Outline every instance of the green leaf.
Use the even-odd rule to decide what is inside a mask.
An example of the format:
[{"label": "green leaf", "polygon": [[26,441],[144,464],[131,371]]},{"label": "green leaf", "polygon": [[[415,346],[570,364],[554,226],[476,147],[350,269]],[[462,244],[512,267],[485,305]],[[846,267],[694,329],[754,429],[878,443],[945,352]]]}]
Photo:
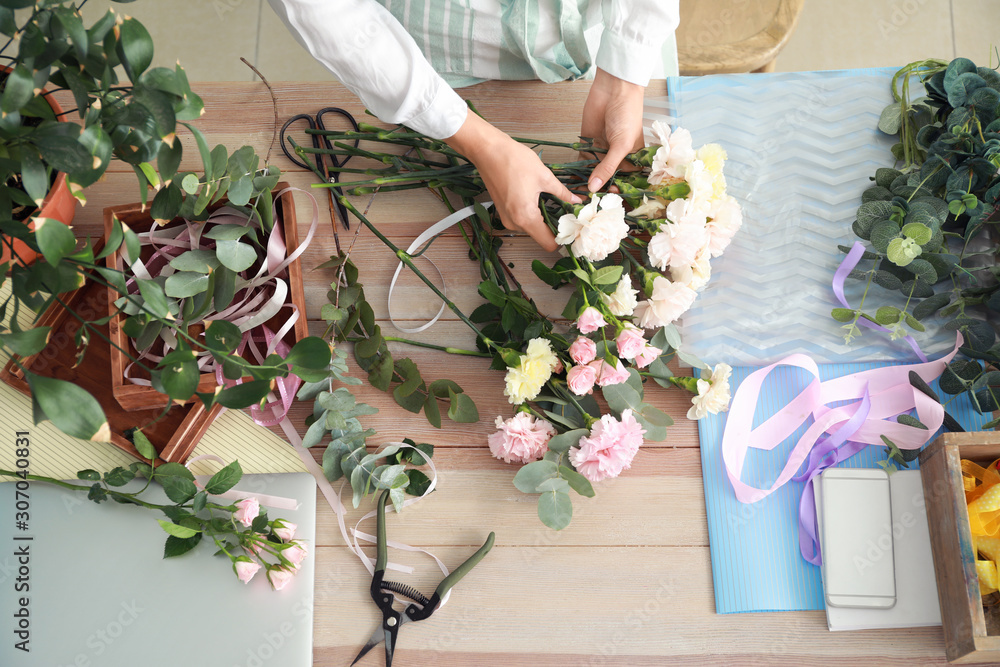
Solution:
[{"label": "green leaf", "polygon": [[[567,492],[563,490],[553,489],[544,491],[539,498],[538,507],[538,515],[540,519],[546,526],[555,530],[561,530],[570,524],[572,517],[572,503]],[[559,480],[565,485],[568,484],[563,480]]]},{"label": "green leaf", "polygon": [[16,111],[27,104],[34,95],[34,79],[31,71],[25,64],[17,64],[7,77],[2,96],[0,96],[0,110],[5,114]]},{"label": "green leaf", "polygon": [[151,65],[154,50],[153,41],[145,27],[137,19],[127,18],[118,26],[119,34],[119,41],[116,46],[118,55],[130,79],[134,82]]},{"label": "green leaf", "polygon": [[484,281],[479,284],[478,289],[479,293],[494,305],[502,308],[505,304],[507,300],[506,294],[497,284],[491,281]]},{"label": "green leaf", "polygon": [[248,204],[253,190],[253,184],[252,175],[247,174],[234,181],[229,188],[228,195],[231,203],[237,206],[244,206]]},{"label": "green leaf", "polygon": [[36,327],[22,331],[0,334],[0,344],[9,351],[22,357],[31,356],[43,350],[47,344],[52,327]]},{"label": "green leaf", "polygon": [[184,401],[192,397],[197,389],[200,378],[200,371],[196,361],[192,359],[181,361],[166,361],[161,371],[161,382],[166,393],[173,399]]},{"label": "green leaf", "polygon": [[903,225],[902,231],[903,235],[911,239],[919,245],[923,246],[931,240],[932,234],[932,230],[925,224],[916,222]]},{"label": "green leaf", "polygon": [[136,474],[132,471],[119,466],[104,474],[104,481],[108,486],[117,487],[123,486],[133,479]]},{"label": "green leaf", "polygon": [[840,322],[852,322],[855,316],[855,311],[847,308],[833,308],[831,312],[833,319]]},{"label": "green leaf", "polygon": [[582,496],[590,498],[595,497],[595,492],[590,481],[578,472],[566,466],[560,466],[559,471],[562,478],[566,480],[572,489]]},{"label": "green leaf", "polygon": [[310,369],[326,369],[331,361],[331,350],[329,344],[318,337],[307,337],[295,343],[285,359],[286,363]]},{"label": "green leaf", "polygon": [[164,289],[167,296],[178,298],[184,298],[191,297],[204,292],[208,288],[209,278],[207,274],[184,271],[180,271],[167,277],[165,282]]},{"label": "green leaf", "polygon": [[410,469],[405,473],[410,481],[406,487],[406,493],[413,496],[423,496],[427,491],[430,485],[431,481],[427,475],[420,470]]},{"label": "green leaf", "polygon": [[892,306],[883,306],[878,308],[875,317],[875,322],[883,326],[889,326],[898,323],[901,315],[900,309]]},{"label": "green leaf", "polygon": [[405,379],[396,389],[400,396],[408,396],[418,389],[423,382],[416,364],[410,358],[404,358],[395,361],[395,370]]},{"label": "green leaf", "polygon": [[183,195],[179,187],[172,182],[159,190],[154,197],[150,211],[150,215],[157,221],[169,221],[178,215],[183,203]]},{"label": "green leaf", "polygon": [[186,539],[180,538],[172,534],[168,535],[164,548],[164,558],[176,557],[184,554],[190,551],[200,543],[203,534],[199,532]]},{"label": "green leaf", "polygon": [[205,329],[205,346],[210,350],[228,353],[233,352],[238,346],[242,339],[242,334],[237,326],[225,320],[212,320]]},{"label": "green leaf", "polygon": [[476,423],[479,419],[479,415],[477,407],[471,397],[464,393],[458,393],[450,392],[451,403],[447,414],[450,419],[458,423]]},{"label": "green leaf", "polygon": [[537,493],[540,485],[548,479],[559,477],[559,466],[554,462],[542,460],[530,463],[521,468],[515,476],[513,482],[516,488],[525,493]]},{"label": "green leaf", "polygon": [[133,89],[133,100],[146,109],[155,122],[158,137],[166,137],[174,133],[176,129],[176,119],[173,103],[169,95],[158,90],[141,85],[136,85]]},{"label": "green leaf", "polygon": [[388,391],[392,380],[393,374],[394,364],[392,356],[385,351],[370,368],[368,376],[369,383],[374,387],[382,391]]},{"label": "green leaf", "polygon": [[77,478],[81,480],[88,481],[100,481],[101,477],[100,473],[98,471],[91,469],[85,469],[87,470],[82,470],[77,473]]},{"label": "green leaf", "polygon": [[194,482],[194,474],[187,468],[179,463],[171,462],[157,466],[154,471],[154,475],[161,480],[168,477],[180,477]]},{"label": "green leaf", "polygon": [[270,390],[270,380],[253,380],[226,388],[219,392],[216,396],[216,403],[232,409],[241,409],[260,402]]},{"label": "green leaf", "polygon": [[158,454],[154,446],[145,434],[138,429],[132,432],[132,442],[136,449],[143,458],[154,460],[157,458]]},{"label": "green leaf", "polygon": [[136,279],[143,301],[142,309],[158,319],[167,319],[169,316],[169,306],[163,288],[156,281],[149,279]]},{"label": "green leaf", "polygon": [[182,539],[186,539],[191,538],[201,532],[195,529],[179,525],[162,519],[157,520],[165,532],[172,536]]},{"label": "green leaf", "polygon": [[615,266],[606,266],[595,271],[590,277],[590,279],[593,285],[609,285],[616,284],[621,278],[623,267],[619,265]]},{"label": "green leaf", "polygon": [[213,475],[213,476],[205,486],[205,490],[208,494],[219,495],[227,491],[240,481],[243,473],[238,461],[234,461]]},{"label": "green leaf", "polygon": [[[191,499],[198,491],[193,481],[180,476],[167,476],[169,477],[158,478],[163,487],[165,493],[170,500],[175,503],[184,503]],[[191,535],[176,535],[179,537],[188,537]]]},{"label": "green leaf", "polygon": [[436,428],[441,428],[442,420],[441,421],[440,409],[437,403],[437,400],[434,394],[430,391],[424,403],[424,413],[427,420],[430,424]]},{"label": "green leaf", "polygon": [[218,258],[222,264],[234,272],[239,273],[249,268],[254,263],[257,258],[256,250],[250,245],[234,240],[223,240],[217,242],[216,253]]},{"label": "green leaf", "polygon": [[569,451],[570,448],[578,444],[580,438],[590,433],[588,429],[575,429],[554,436],[548,441],[548,450],[563,454]]},{"label": "green leaf", "polygon": [[53,133],[36,135],[35,144],[39,151],[43,160],[56,170],[71,174],[90,171],[93,166],[93,157],[87,149],[78,141],[76,137]]},{"label": "green leaf", "polygon": [[642,398],[634,389],[627,384],[621,383],[622,384],[609,385],[601,389],[602,393],[610,408],[620,415],[625,409],[631,409],[638,414],[642,405]]},{"label": "green leaf", "polygon": [[68,226],[57,220],[49,218],[37,218],[35,222],[36,226],[35,235],[39,248],[49,264],[55,266],[65,257],[72,254],[76,246],[76,239],[72,231]]},{"label": "green leaf", "polygon": [[882,110],[878,123],[878,129],[883,132],[890,135],[894,135],[899,132],[901,125],[902,114],[899,102],[893,102]]},{"label": "green leaf", "polygon": [[101,407],[95,398],[80,386],[66,381],[38,375],[25,371],[24,374],[30,388],[34,402],[44,414],[58,429],[71,436],[83,439],[99,441],[107,441],[111,439],[110,427]]}]

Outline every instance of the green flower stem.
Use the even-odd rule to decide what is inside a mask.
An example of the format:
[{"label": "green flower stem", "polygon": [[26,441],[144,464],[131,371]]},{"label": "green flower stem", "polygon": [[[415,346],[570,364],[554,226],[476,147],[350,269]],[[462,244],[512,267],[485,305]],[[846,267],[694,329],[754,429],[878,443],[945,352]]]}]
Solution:
[{"label": "green flower stem", "polygon": [[[436,350],[451,354],[489,358],[493,356],[489,353],[476,350],[470,350],[452,347],[442,346],[404,338],[383,335],[384,340],[392,342],[398,342],[413,346]],[[346,342],[358,343],[366,339],[360,337],[345,338]]]},{"label": "green flower stem", "polygon": [[681,376],[671,376],[668,380],[671,384],[696,395],[699,393],[697,387],[698,378]]},{"label": "green flower stem", "polygon": [[480,339],[489,347],[497,348],[494,342],[485,337],[476,325],[445,295],[428,279],[422,273],[413,263],[409,254],[397,247],[374,226],[347,198],[342,196],[339,199],[349,211],[353,213],[358,219],[363,224],[396,255],[398,259],[402,262],[444,302],[453,313],[475,332]]},{"label": "green flower stem", "polygon": [[[109,496],[120,498],[130,503],[138,504],[149,509],[162,510],[172,507],[177,507],[174,505],[160,505],[141,500],[126,492],[120,492],[110,488],[105,487],[105,491]],[[89,492],[92,486],[87,486],[74,484],[44,476],[29,474],[25,478],[32,481],[37,481],[51,484],[75,491]],[[13,478],[24,479],[19,473],[2,469],[0,469],[0,477],[4,476]]]},{"label": "green flower stem", "polygon": [[587,411],[578,401],[576,397],[572,392],[568,390],[568,386],[563,381],[550,381],[549,383],[552,387],[575,407],[580,413],[584,421],[585,426],[589,429],[600,420],[590,415]]}]

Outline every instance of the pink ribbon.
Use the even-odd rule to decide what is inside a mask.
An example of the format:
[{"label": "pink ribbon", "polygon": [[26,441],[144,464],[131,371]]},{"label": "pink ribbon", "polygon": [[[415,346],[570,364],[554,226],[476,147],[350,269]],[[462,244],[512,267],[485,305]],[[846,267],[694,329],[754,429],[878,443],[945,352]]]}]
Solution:
[{"label": "pink ribbon", "polygon": [[[891,366],[821,381],[817,364],[805,355],[795,354],[751,373],[741,384],[732,399],[722,440],[722,455],[727,474],[739,502],[752,503],[764,499],[790,481],[806,481],[809,490],[813,478],[827,467],[848,458],[868,445],[880,445],[882,434],[902,449],[917,449],[925,445],[941,426],[944,416],[944,407],[909,384],[909,372],[914,371],[928,383],[937,379],[963,343],[959,333],[952,351],[939,359],[918,364]],[[805,369],[814,377],[801,392],[775,414],[756,427],[753,423],[763,384],[770,373],[779,366],[791,366]],[[767,488],[755,488],[741,480],[745,460],[750,448],[771,451],[809,421],[809,426],[794,446],[776,480]],[[809,493],[800,501],[800,550],[808,562],[819,562],[818,544],[815,540],[815,510]],[[914,409],[926,430],[899,423],[893,418]],[[807,467],[801,475],[794,476],[805,462]],[[845,401],[847,405],[828,407],[832,403]]]}]

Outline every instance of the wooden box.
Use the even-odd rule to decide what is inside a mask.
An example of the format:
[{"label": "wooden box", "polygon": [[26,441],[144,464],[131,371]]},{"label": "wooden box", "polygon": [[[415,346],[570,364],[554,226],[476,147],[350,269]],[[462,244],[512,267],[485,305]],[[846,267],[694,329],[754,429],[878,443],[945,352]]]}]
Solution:
[{"label": "wooden box", "polygon": [[[108,420],[113,444],[136,457],[142,458],[125,434],[134,427],[140,427],[156,448],[163,462],[184,462],[221,410],[221,405],[207,410],[200,402],[187,406],[174,406],[161,418],[162,408],[127,413],[111,394],[110,347],[105,338],[108,333],[107,325],[97,327],[101,335],[93,335],[82,362],[77,366],[74,336],[80,325],[79,321],[57,303],[41,315],[38,326],[52,326],[48,345],[38,354],[22,359],[15,357],[0,371],[0,379],[30,397],[30,390],[21,370],[14,364],[15,358],[32,373],[72,382],[84,388],[98,400]],[[63,297],[69,307],[86,320],[100,319],[107,311],[108,291],[104,285],[89,281],[83,287]]]},{"label": "wooden box", "polygon": [[[167,396],[150,387],[131,383],[125,377],[125,371],[129,363],[128,357],[118,349],[111,349],[111,370],[112,394],[125,410],[141,410],[165,407],[169,401]],[[287,267],[284,277],[289,284],[289,300],[298,308],[299,318],[284,338],[290,348],[296,342],[308,336],[308,329],[301,264],[298,258]],[[292,253],[299,245],[293,196],[286,183],[278,183],[274,192],[285,190],[276,200],[275,225],[281,225],[287,253]],[[148,209],[144,210],[140,203],[104,208],[105,237],[109,236],[115,217],[137,233],[148,231],[154,223]],[[124,319],[113,304],[119,293],[108,287],[113,295],[108,305],[112,318],[109,324],[111,340],[117,347],[128,351],[129,355],[135,356],[136,352],[131,340],[121,329]],[[215,373],[202,373],[197,392],[213,392],[217,384]],[[107,267],[120,270],[124,267],[120,255],[117,251],[106,259]],[[288,309],[283,309],[267,326],[275,332],[288,316]],[[212,212],[226,205],[229,199],[224,198],[208,207]],[[140,370],[134,372],[132,376],[148,379],[149,375]],[[144,247],[143,260],[153,251]],[[184,224],[178,218],[167,225]]]},{"label": "wooden box", "polygon": [[946,655],[950,662],[959,664],[1000,662],[1000,636],[987,634],[976,566],[977,554],[973,552],[969,519],[962,478],[961,459],[968,459],[985,466],[1000,457],[1000,432],[944,433],[920,454],[920,464],[945,641]]}]

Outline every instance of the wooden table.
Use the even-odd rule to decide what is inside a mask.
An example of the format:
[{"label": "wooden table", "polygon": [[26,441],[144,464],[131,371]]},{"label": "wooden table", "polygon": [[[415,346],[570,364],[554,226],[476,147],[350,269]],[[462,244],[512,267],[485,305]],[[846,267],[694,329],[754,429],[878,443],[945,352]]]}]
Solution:
[{"label": "wooden table", "polygon": [[[678,390],[648,389],[646,398],[677,419],[667,442],[645,444],[625,475],[597,485],[596,499],[575,498],[572,526],[560,532],[549,531],[537,520],[535,497],[519,493],[510,482],[518,468],[491,458],[485,443],[496,415],[510,416],[510,407],[502,394],[503,373],[489,372],[487,360],[454,357],[412,347],[393,346],[394,355],[414,358],[426,378],[448,377],[459,382],[476,401],[482,421],[468,426],[446,421],[440,431],[394,405],[391,397],[363,384],[356,393],[382,412],[363,421],[378,430],[374,444],[407,437],[435,444],[440,488],[421,503],[389,519],[389,538],[430,549],[454,568],[495,530],[497,547],[454,589],[451,601],[428,621],[404,628],[394,657],[396,665],[658,665],[753,664],[770,665],[945,665],[941,629],[828,633],[823,612],[715,615],[696,423],[684,419],[689,397]],[[332,511],[320,497],[316,556],[315,665],[347,666],[379,620],[368,596],[369,575],[345,546]],[[503,129],[524,136],[569,140],[575,137],[589,82],[556,84],[494,82],[462,91],[486,117]],[[270,97],[263,84],[211,83],[197,86],[208,111],[198,123],[211,144],[223,143],[231,150],[250,143],[263,155],[272,139],[274,116]],[[404,245],[447,212],[429,193],[378,194],[369,216],[396,244]],[[303,257],[308,314],[313,334],[324,332],[318,315],[333,275],[312,269],[335,251],[326,191],[312,190],[319,205],[318,234]],[[396,262],[368,230],[362,230],[352,252],[383,330],[391,332],[386,306],[387,285]],[[116,161],[104,181],[87,190],[88,204],[77,213],[77,232],[99,234],[103,207],[138,200],[136,178],[128,166]],[[450,295],[466,313],[481,301],[475,292],[479,269],[465,256],[461,239],[454,234],[435,243],[432,254],[446,276]],[[334,103],[362,117],[363,107],[338,84],[275,84],[279,120]],[[503,256],[546,312],[560,312],[566,297],[548,288],[530,273],[531,258],[547,259],[529,239],[509,238]],[[398,320],[423,320],[439,309],[432,294],[405,272],[393,311]],[[470,346],[474,338],[454,316],[448,317],[415,339]],[[420,568],[402,580],[429,592],[441,576],[430,558],[392,554],[391,558]],[[315,176],[292,166],[275,143],[270,157],[293,185],[309,192]],[[201,170],[192,137],[182,136],[186,150],[182,169]],[[296,193],[301,235],[310,219],[311,202],[305,193]],[[310,406],[298,406],[291,417],[301,431]],[[666,94],[662,80],[647,89],[650,97]],[[355,521],[373,506],[347,512]],[[340,232],[342,242],[350,243],[352,233]],[[377,655],[362,664],[382,664]]]}]

